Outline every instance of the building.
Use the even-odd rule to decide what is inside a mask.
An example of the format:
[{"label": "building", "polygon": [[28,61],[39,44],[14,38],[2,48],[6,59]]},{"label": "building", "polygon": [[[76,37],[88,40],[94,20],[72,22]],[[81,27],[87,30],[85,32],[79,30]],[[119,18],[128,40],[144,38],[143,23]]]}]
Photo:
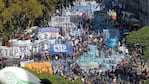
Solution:
[{"label": "building", "polygon": [[142,25],[149,25],[149,0],[125,0],[126,7],[126,11],[128,11],[137,15]]},{"label": "building", "polygon": [[149,0],[139,0],[139,8],[140,6],[139,17],[140,21],[144,24],[142,25],[149,25]]}]

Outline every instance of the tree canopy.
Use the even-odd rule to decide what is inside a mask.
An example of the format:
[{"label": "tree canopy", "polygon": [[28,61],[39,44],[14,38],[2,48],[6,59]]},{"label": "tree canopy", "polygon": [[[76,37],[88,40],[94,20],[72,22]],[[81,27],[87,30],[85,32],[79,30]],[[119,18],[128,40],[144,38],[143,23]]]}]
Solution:
[{"label": "tree canopy", "polygon": [[127,36],[126,37],[126,44],[129,46],[135,46],[133,45],[138,44],[142,47],[144,47],[144,53],[147,60],[149,60],[149,26],[144,26],[144,27],[139,29],[138,31],[134,31],[132,32]]},{"label": "tree canopy", "polygon": [[49,17],[50,19],[50,15],[55,9],[55,5],[57,4],[58,0],[0,0],[0,32],[3,33],[0,38],[5,37],[7,35],[8,35],[10,39],[11,32],[16,32],[14,33],[20,32],[27,28],[29,28],[29,27],[34,25],[39,26],[44,25],[44,21],[42,20],[48,20]]}]

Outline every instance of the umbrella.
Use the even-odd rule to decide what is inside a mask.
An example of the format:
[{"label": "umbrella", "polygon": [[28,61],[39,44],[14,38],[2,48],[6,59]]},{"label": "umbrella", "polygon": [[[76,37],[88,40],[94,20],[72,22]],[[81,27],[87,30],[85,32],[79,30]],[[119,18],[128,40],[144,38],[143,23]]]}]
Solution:
[{"label": "umbrella", "polygon": [[26,70],[23,69],[18,67],[7,67],[3,69],[0,71],[0,81],[5,84],[40,84],[40,79],[31,73]]}]

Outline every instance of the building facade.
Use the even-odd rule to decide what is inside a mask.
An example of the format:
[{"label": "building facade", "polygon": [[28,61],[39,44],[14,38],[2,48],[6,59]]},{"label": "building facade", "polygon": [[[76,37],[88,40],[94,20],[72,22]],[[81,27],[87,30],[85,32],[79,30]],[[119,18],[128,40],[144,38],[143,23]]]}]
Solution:
[{"label": "building facade", "polygon": [[149,0],[139,0],[139,5],[140,9],[139,16],[140,21],[144,24],[142,25],[148,25],[149,27]]},{"label": "building facade", "polygon": [[132,12],[133,13],[137,15],[138,16],[140,21],[142,25],[149,25],[149,0],[125,0],[126,7],[126,11]]}]

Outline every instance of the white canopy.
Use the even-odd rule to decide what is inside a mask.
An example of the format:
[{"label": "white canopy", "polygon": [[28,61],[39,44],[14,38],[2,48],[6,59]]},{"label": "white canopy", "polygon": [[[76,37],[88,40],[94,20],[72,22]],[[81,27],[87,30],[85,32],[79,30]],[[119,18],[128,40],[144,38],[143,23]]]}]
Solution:
[{"label": "white canopy", "polygon": [[0,71],[0,80],[2,83],[3,84],[40,84],[40,79],[31,73],[26,70],[23,69],[18,67],[7,67],[3,69]]}]

